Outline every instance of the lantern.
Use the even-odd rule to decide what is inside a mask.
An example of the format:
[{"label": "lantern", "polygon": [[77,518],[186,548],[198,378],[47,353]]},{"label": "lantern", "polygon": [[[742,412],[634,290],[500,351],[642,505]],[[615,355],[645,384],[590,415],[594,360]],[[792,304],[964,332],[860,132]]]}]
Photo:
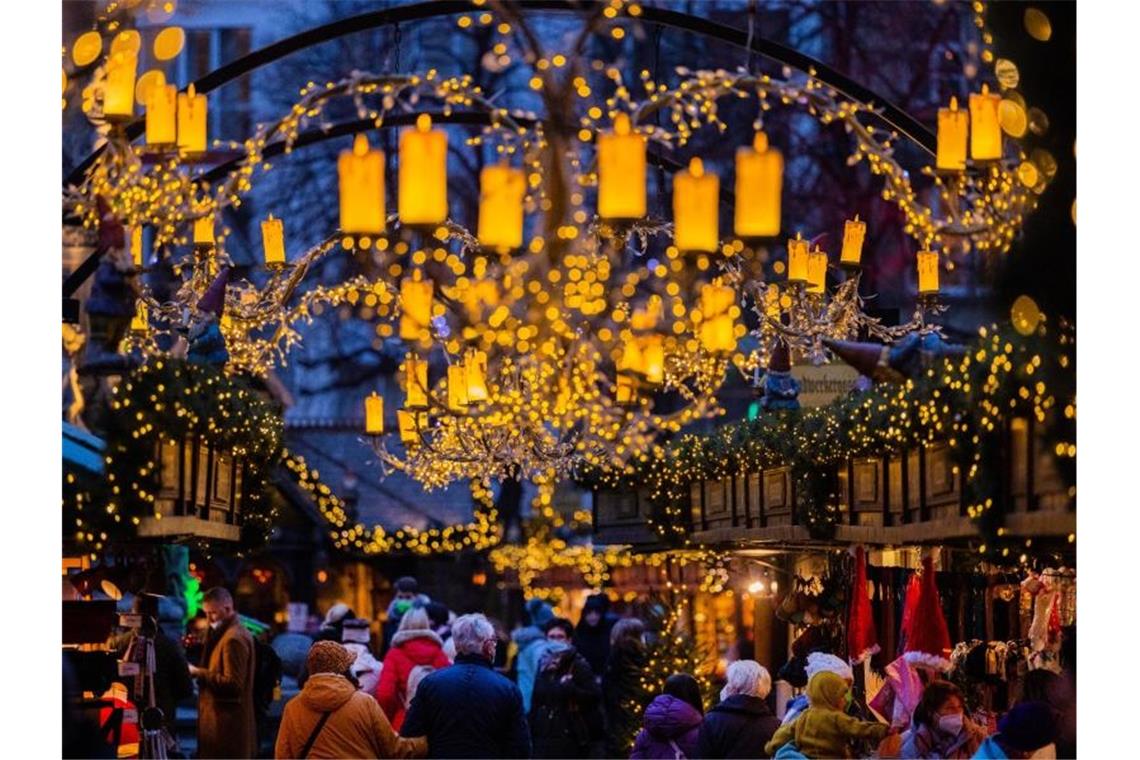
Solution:
[{"label": "lantern", "polygon": [[127,121],[134,117],[135,84],[138,60],[137,51],[123,47],[118,49],[113,48],[106,65],[106,78],[104,91],[103,114],[106,119],[113,121]]},{"label": "lantern", "polygon": [[640,343],[637,336],[630,333],[627,333],[623,342],[623,347],[620,360],[617,365],[618,371],[640,373],[644,364]]},{"label": "lantern", "polygon": [[480,244],[489,249],[502,250],[518,249],[522,244],[523,232],[523,200],[525,192],[524,171],[505,165],[487,166],[480,172],[480,196],[478,218],[478,237]]},{"label": "lantern", "polygon": [[402,133],[399,144],[398,197],[398,212],[401,222],[412,225],[424,225],[439,224],[446,220],[448,213],[447,186],[447,136],[444,131],[432,129],[431,116],[422,113],[417,119],[415,128],[406,130]]},{"label": "lantern", "polygon": [[860,220],[857,213],[853,221],[848,219],[845,223],[840,260],[840,265],[856,268],[860,266],[861,256],[866,230],[866,224]]},{"label": "lantern", "polygon": [[958,108],[957,97],[951,97],[949,108],[939,108],[938,115],[936,169],[960,171],[965,170],[968,130],[969,132],[969,113]]},{"label": "lantern", "polygon": [[620,405],[632,405],[636,400],[636,388],[635,379],[628,375],[619,373],[616,378],[615,402]]},{"label": "lantern", "polygon": [[139,300],[136,306],[136,312],[131,321],[130,328],[132,331],[143,332],[147,330],[148,326],[148,315],[146,302]]},{"label": "lantern", "polygon": [[467,352],[465,362],[467,370],[467,398],[469,403],[486,401],[489,395],[486,384],[487,362],[487,357],[485,352],[473,349]]},{"label": "lantern", "polygon": [[467,373],[466,368],[462,362],[457,362],[448,366],[447,377],[447,397],[449,410],[455,413],[464,413],[469,402],[467,387]]},{"label": "lantern", "polygon": [[975,160],[993,160],[1000,159],[1002,154],[1002,146],[999,110],[1001,99],[999,94],[989,92],[988,85],[983,84],[981,93],[974,93],[969,96],[969,105],[971,129],[971,157]]},{"label": "lantern", "polygon": [[606,219],[637,219],[646,216],[646,140],[643,135],[632,132],[629,116],[620,112],[615,118],[613,131],[601,133],[597,138],[598,184],[598,214]]},{"label": "lantern", "polygon": [[129,227],[129,246],[133,265],[137,268],[141,268],[143,264],[142,226]]},{"label": "lantern", "polygon": [[413,352],[406,355],[404,368],[405,372],[406,407],[414,409],[425,409],[428,405],[427,385],[428,365],[426,361],[419,359]]},{"label": "lantern", "polygon": [[339,198],[340,208],[340,226],[342,231],[349,234],[376,235],[384,232],[386,227],[385,213],[384,154],[378,150],[371,150],[365,134],[356,134],[352,149],[341,152],[338,159]]},{"label": "lantern", "polygon": [[813,294],[822,294],[825,290],[828,261],[827,253],[817,248],[809,254],[808,259],[807,287],[806,292]]},{"label": "lantern", "polygon": [[807,282],[808,272],[809,243],[797,232],[796,238],[788,241],[788,261],[787,274],[789,282]]},{"label": "lantern", "polygon": [[215,243],[214,226],[214,214],[207,214],[194,220],[193,227],[193,243],[195,247],[202,248],[212,247]]},{"label": "lantern", "polygon": [[699,332],[700,342],[705,349],[712,353],[722,353],[732,351],[736,346],[735,326],[733,315],[729,312],[702,321]]},{"label": "lantern", "polygon": [[662,383],[664,378],[664,348],[662,335],[657,334],[645,335],[641,353],[642,357],[642,372],[649,383],[656,385]]},{"label": "lantern", "polygon": [[166,84],[165,78],[160,71],[157,82],[147,92],[145,103],[146,111],[146,144],[167,146],[177,144],[177,89],[175,85]]},{"label": "lantern", "polygon": [[261,227],[263,246],[264,262],[267,267],[282,266],[286,260],[283,235],[283,220],[273,217],[272,212],[267,219],[261,222]]},{"label": "lantern", "polygon": [[740,147],[736,153],[736,171],[734,231],[739,238],[771,237],[779,234],[780,225],[783,161],[781,153],[777,150],[769,148],[767,136],[761,131],[756,131],[752,147]]},{"label": "lantern", "polygon": [[365,431],[367,435],[374,436],[378,436],[384,434],[384,421],[383,398],[374,391],[365,399]]},{"label": "lantern", "polygon": [[419,432],[421,428],[426,428],[427,418],[427,412],[416,412],[403,409],[398,409],[397,418],[400,440],[407,448],[417,445],[421,442]]},{"label": "lantern", "polygon": [[184,153],[201,153],[206,150],[207,136],[207,96],[197,94],[194,85],[190,84],[185,93],[180,93],[177,97],[177,146]]},{"label": "lantern", "polygon": [[691,161],[688,169],[677,173],[674,179],[673,205],[676,246],[683,251],[716,252],[718,247],[719,178],[714,174],[706,174],[701,159],[694,157]]},{"label": "lantern", "polygon": [[918,251],[917,256],[918,290],[920,296],[936,295],[939,291],[939,257],[937,253],[929,251]]},{"label": "lantern", "polygon": [[401,304],[400,337],[406,340],[418,339],[430,323],[433,293],[433,285],[431,281],[420,280],[420,273],[417,269],[413,278],[405,278],[401,283],[400,292]]}]

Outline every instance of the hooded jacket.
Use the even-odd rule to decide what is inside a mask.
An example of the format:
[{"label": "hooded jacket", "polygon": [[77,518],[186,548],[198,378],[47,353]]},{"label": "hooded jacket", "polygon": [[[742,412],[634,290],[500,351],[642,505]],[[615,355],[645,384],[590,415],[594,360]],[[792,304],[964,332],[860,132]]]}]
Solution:
[{"label": "hooded jacket", "polygon": [[765,752],[770,756],[786,743],[792,742],[798,751],[810,758],[843,758],[850,757],[848,744],[853,741],[864,740],[881,741],[888,731],[888,725],[871,721],[863,721],[847,716],[843,711],[849,688],[845,680],[834,673],[825,671],[815,674],[808,684],[807,689],[810,706],[793,721],[780,727],[765,746]]},{"label": "hooded jacket", "polygon": [[398,737],[374,699],[370,695],[359,691],[344,676],[328,673],[319,673],[310,677],[301,692],[287,703],[283,712],[275,747],[275,758],[298,758],[323,713],[329,711],[330,715],[309,751],[308,758],[368,758],[423,757],[426,752],[426,742],[422,737],[409,739]]},{"label": "hooded jacket", "polygon": [[643,718],[643,727],[636,738],[630,758],[650,760],[674,760],[679,752],[686,758],[698,757],[698,737],[704,716],[688,702],[668,694],[656,696],[646,709]]},{"label": "hooded jacket", "polygon": [[764,699],[753,695],[737,694],[725,698],[708,712],[699,730],[697,757],[706,758],[754,758],[764,756],[765,745],[779,726],[779,719],[773,715]]},{"label": "hooded jacket", "polygon": [[[619,618],[609,612],[609,598],[603,594],[596,594],[587,598],[583,608],[582,615],[574,631],[573,643],[597,675],[603,673],[610,655],[610,632]],[[591,611],[601,612],[601,617],[597,625],[591,626],[586,621],[586,614]]]},{"label": "hooded jacket", "polygon": [[376,692],[376,699],[390,720],[393,728],[399,732],[405,717],[405,697],[410,673],[417,665],[426,665],[438,670],[448,666],[451,662],[443,652],[443,643],[437,634],[429,630],[406,630],[397,632],[392,639],[392,645],[384,659]]},{"label": "hooded jacket", "polygon": [[516,661],[516,680],[523,698],[524,711],[529,714],[531,706],[531,700],[538,664],[542,656],[548,650],[545,634],[540,626],[553,618],[553,611],[549,604],[534,598],[527,603],[526,609],[533,624],[516,630],[511,636],[517,648]]}]

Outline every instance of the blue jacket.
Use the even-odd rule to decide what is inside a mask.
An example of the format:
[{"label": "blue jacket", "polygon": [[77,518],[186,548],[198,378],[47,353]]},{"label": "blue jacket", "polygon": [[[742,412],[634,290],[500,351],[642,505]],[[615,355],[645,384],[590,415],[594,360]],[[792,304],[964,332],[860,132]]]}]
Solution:
[{"label": "blue jacket", "polygon": [[1001,748],[993,736],[988,736],[981,744],[973,756],[973,760],[1008,760],[1008,756]]},{"label": "blue jacket", "polygon": [[517,686],[492,669],[490,661],[478,655],[459,654],[452,666],[434,672],[421,680],[400,732],[405,737],[427,736],[429,758],[525,758],[530,756],[531,748],[528,727],[523,711],[521,694]]},{"label": "blue jacket", "polygon": [[524,712],[530,714],[532,694],[539,662],[549,647],[549,643],[540,629],[534,626],[529,626],[514,632],[512,637],[518,648],[516,659],[517,682],[522,696]]}]

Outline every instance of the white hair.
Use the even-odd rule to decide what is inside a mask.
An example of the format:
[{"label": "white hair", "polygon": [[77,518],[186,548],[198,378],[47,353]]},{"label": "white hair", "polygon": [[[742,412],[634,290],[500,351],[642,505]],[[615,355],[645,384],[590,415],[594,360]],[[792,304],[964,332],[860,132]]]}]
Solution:
[{"label": "white hair", "polygon": [[720,694],[722,700],[734,695],[740,694],[758,697],[762,699],[767,697],[771,689],[771,677],[768,671],[755,660],[739,660],[729,665],[726,671],[727,682]]},{"label": "white hair", "polygon": [[809,681],[816,674],[820,672],[831,672],[848,681],[854,681],[854,674],[849,664],[837,656],[823,652],[813,652],[808,655],[805,671]]},{"label": "white hair", "polygon": [[483,647],[486,642],[495,639],[495,631],[492,625],[484,615],[477,613],[460,616],[453,622],[451,629],[451,636],[455,643],[456,654],[482,654]]}]

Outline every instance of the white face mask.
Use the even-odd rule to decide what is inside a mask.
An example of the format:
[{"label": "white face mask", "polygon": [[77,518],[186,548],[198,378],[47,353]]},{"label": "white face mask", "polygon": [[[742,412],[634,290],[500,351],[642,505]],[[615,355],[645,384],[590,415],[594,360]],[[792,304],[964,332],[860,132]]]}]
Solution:
[{"label": "white face mask", "polygon": [[961,732],[963,727],[964,715],[960,713],[941,715],[938,719],[938,729],[943,733],[950,735],[956,735]]},{"label": "white face mask", "polygon": [[221,625],[225,621],[219,620],[214,622],[209,623],[210,628],[213,630],[217,630]]}]

